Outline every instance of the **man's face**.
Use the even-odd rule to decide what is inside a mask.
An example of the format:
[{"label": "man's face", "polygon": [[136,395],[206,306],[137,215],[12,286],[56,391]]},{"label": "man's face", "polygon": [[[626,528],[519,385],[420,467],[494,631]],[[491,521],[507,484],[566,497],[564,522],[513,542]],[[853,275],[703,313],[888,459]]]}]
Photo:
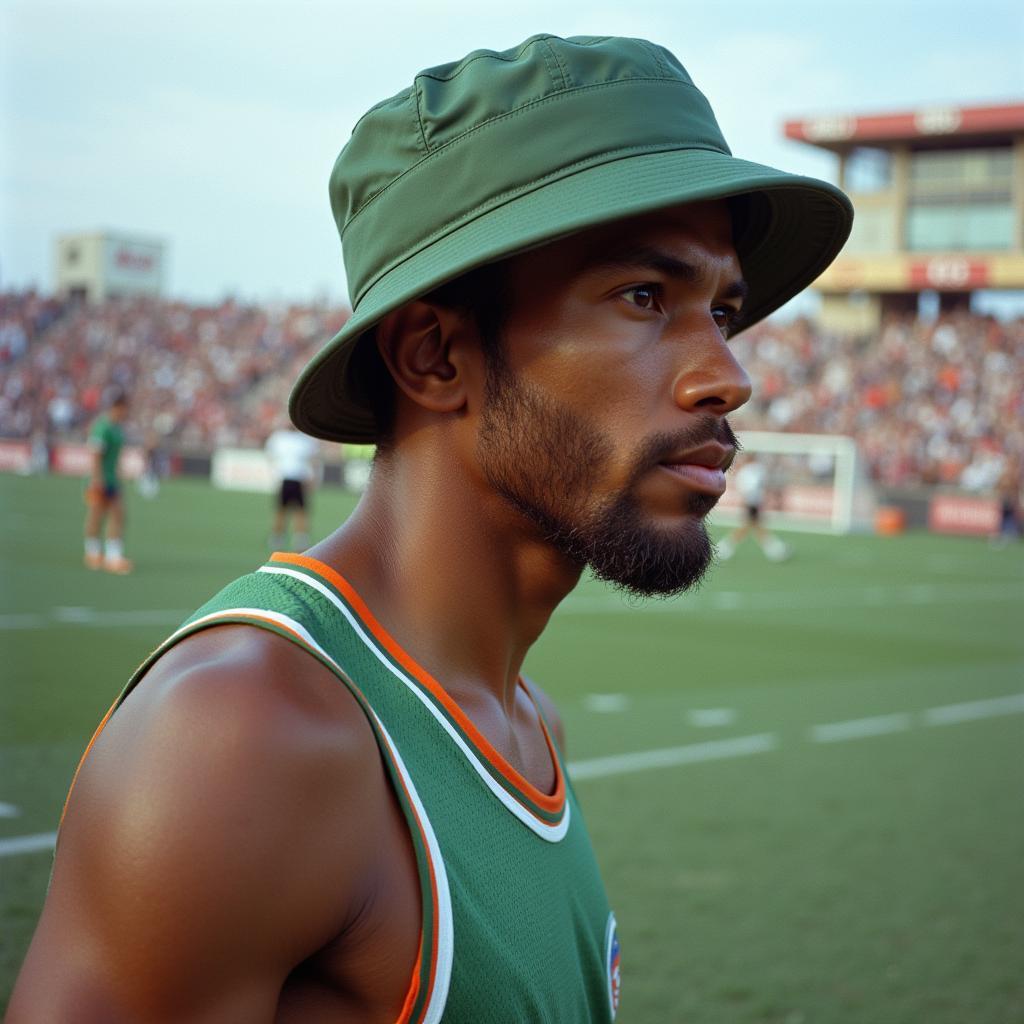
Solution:
[{"label": "man's face", "polygon": [[696,585],[707,571],[713,551],[703,520],[725,489],[724,472],[735,452],[736,440],[724,416],[750,398],[750,381],[725,345],[730,324],[740,311],[744,289],[725,202],[674,207],[576,235],[510,260],[506,285],[506,314],[497,353],[489,363],[478,444],[481,467],[492,488],[539,529],[546,540],[576,565],[589,565],[597,576],[637,594],[669,594]]}]

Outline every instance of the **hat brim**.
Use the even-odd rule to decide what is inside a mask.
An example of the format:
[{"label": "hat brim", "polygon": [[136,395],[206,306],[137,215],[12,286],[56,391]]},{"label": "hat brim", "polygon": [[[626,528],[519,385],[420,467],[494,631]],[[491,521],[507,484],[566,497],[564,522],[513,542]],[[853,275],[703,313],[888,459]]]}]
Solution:
[{"label": "hat brim", "polygon": [[593,166],[525,192],[457,227],[389,270],[366,291],[343,328],[306,366],[292,390],[288,410],[297,428],[320,439],[374,444],[378,430],[369,402],[356,392],[347,370],[358,338],[393,310],[472,269],[575,232],[670,205],[751,194],[761,198],[750,204],[750,217],[737,236],[736,247],[750,291],[744,306],[743,328],[764,318],[812,283],[837,255],[849,235],[854,212],[848,199],[838,188],[819,180],[797,176],[711,150],[685,149],[636,155]]}]

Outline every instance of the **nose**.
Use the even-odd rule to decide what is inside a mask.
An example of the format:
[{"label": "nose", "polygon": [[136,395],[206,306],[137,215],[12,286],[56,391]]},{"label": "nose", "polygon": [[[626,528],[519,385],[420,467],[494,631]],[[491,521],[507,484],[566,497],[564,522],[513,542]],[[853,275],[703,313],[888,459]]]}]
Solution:
[{"label": "nose", "polygon": [[712,325],[712,331],[699,339],[689,338],[690,344],[681,347],[686,354],[686,365],[680,369],[673,382],[673,399],[678,407],[689,412],[703,412],[721,416],[728,415],[750,399],[752,391],[750,378],[729,348],[716,325]]}]

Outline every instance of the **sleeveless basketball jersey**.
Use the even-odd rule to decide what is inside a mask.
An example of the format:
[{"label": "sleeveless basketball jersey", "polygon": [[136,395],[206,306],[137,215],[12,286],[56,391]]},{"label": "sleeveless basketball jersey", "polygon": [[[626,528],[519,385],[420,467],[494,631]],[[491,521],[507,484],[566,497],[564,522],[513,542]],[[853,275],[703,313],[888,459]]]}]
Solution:
[{"label": "sleeveless basketball jersey", "polygon": [[489,744],[434,678],[414,662],[376,620],[346,580],[325,564],[302,556],[277,553],[257,571],[232,582],[164,642],[135,673],[103,724],[159,656],[184,637],[217,624],[242,623],[269,630],[291,641],[329,668],[359,703],[375,735],[383,761],[413,838],[423,907],[420,953],[398,1024],[590,1024],[614,1020],[619,990],[619,944],[587,832],[562,758],[545,725],[545,736],[557,771],[555,793],[543,794],[515,771]]}]

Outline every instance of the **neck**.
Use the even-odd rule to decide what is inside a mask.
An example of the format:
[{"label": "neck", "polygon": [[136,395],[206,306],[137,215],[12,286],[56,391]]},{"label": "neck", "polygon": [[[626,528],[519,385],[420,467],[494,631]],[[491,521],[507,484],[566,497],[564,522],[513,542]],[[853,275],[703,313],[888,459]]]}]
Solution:
[{"label": "neck", "polygon": [[534,527],[478,479],[474,481],[449,454],[428,449],[410,458],[394,456],[375,466],[368,489],[348,522],[311,552],[343,574],[399,643],[461,703],[492,696],[511,710],[521,666],[530,647],[545,628],[555,607],[577,583],[581,571],[539,538]]}]

